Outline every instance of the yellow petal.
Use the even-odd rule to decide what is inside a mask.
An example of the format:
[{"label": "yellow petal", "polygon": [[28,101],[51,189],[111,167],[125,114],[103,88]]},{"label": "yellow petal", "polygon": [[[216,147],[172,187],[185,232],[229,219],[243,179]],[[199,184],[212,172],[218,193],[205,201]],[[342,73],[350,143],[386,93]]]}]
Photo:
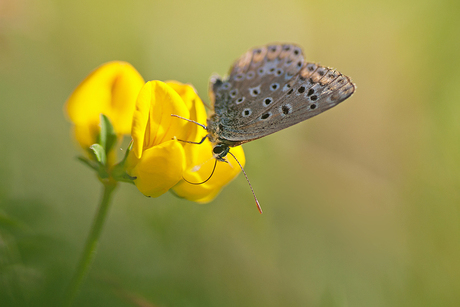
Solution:
[{"label": "yellow petal", "polygon": [[95,143],[96,140],[99,133],[99,128],[100,130],[98,123],[91,125],[88,124],[84,125],[74,125],[73,130],[74,135],[76,140],[80,145],[81,147],[85,149],[89,149],[90,146]]},{"label": "yellow petal", "polygon": [[105,114],[111,121],[117,134],[128,134],[131,128],[132,116],[137,95],[144,83],[143,79],[137,71],[129,63],[116,61],[104,64],[99,67],[83,80],[80,85],[76,88],[67,101],[65,107],[66,112],[69,118],[76,126],[81,126],[74,131],[82,135],[76,135],[77,140],[85,140],[81,145],[87,148],[87,144],[91,144],[95,143],[99,127],[100,113]]},{"label": "yellow petal", "polygon": [[[228,154],[227,158],[229,164],[218,161],[216,167],[215,171],[211,178],[205,184],[195,185],[182,181],[172,189],[179,196],[194,201],[203,203],[208,202],[215,198],[223,187],[238,175],[241,170],[239,166],[232,156]],[[203,144],[199,145],[189,144],[184,144],[184,147],[187,160],[187,167],[184,176],[188,181],[196,183],[205,181],[211,175],[215,160],[212,155],[212,145],[207,139]],[[203,103],[192,86],[179,83],[175,81],[171,81],[166,83],[173,88],[179,94],[190,109],[190,119],[202,124],[206,124],[206,113]],[[197,142],[201,140],[207,133],[203,128],[190,122],[187,128],[189,132],[187,140]],[[230,149],[244,167],[245,161],[244,153],[241,147]]]},{"label": "yellow petal", "polygon": [[126,63],[123,67],[122,73],[119,74],[112,87],[112,102],[111,102],[113,121],[116,132],[123,134],[130,134],[131,130],[132,120],[134,110],[135,102],[140,90],[145,83],[143,79],[140,75],[130,64]]},{"label": "yellow petal", "polygon": [[183,100],[176,91],[166,84],[160,81],[148,81],[141,90],[138,97],[133,117],[133,121],[131,134],[133,139],[133,151],[137,158],[141,158],[144,150],[170,140],[175,137],[182,140],[186,135],[186,129],[184,128],[189,122],[170,116],[174,114],[187,118],[189,117],[189,112]]},{"label": "yellow petal", "polygon": [[177,140],[171,140],[150,148],[144,151],[141,159],[137,158],[131,150],[126,163],[126,170],[129,175],[136,178],[134,182],[136,186],[144,195],[152,197],[157,197],[165,193],[173,186],[182,179],[182,174],[185,167],[185,154],[182,146]]},{"label": "yellow petal", "polygon": [[[92,151],[88,148],[93,144],[94,144],[99,132],[100,127],[98,126],[78,125],[74,125],[73,129],[73,133],[76,139],[76,140],[85,151],[87,156],[92,157],[93,155]],[[112,150],[108,153],[107,160],[107,165],[114,165],[117,157],[116,151]],[[118,135],[116,144],[113,148],[118,148],[121,143],[122,139],[122,135]]]},{"label": "yellow petal", "polygon": [[[226,158],[229,163],[217,161],[216,169],[212,176],[206,183],[198,185],[193,185],[182,180],[173,188],[174,192],[179,196],[190,200],[202,203],[209,202],[217,196],[221,189],[237,176],[241,171],[240,167],[232,156],[229,153]],[[184,178],[191,182],[197,183],[205,181],[211,174],[214,166],[215,160],[212,156],[212,145],[208,142],[206,142],[201,145],[195,145],[198,152],[196,153],[198,157],[196,165],[187,165],[186,171],[184,173]],[[231,151],[236,157],[243,167],[245,163],[245,158],[243,150],[241,146],[231,148]],[[199,170],[195,170],[199,167]],[[190,144],[189,146],[194,146]]]},{"label": "yellow petal", "polygon": [[[201,124],[206,125],[207,115],[202,101],[196,92],[196,91],[191,85],[185,84],[175,81],[169,81],[165,83],[172,88],[180,95],[190,112],[190,115],[189,119]],[[199,142],[207,133],[207,131],[198,125],[194,123],[187,123],[184,129],[186,133],[183,140],[194,142]],[[189,146],[184,144],[185,152],[186,150],[187,163],[191,164],[195,163],[197,150],[195,150],[194,146]]]},{"label": "yellow petal", "polygon": [[194,87],[188,84],[184,84],[174,80],[169,80],[171,81],[166,81],[165,83],[177,92],[184,101],[186,105],[187,109],[191,110],[193,106],[193,102],[196,98],[200,99],[199,98]]},{"label": "yellow petal", "polygon": [[131,131],[131,136],[133,140],[133,145],[131,153],[133,153],[139,160],[142,156],[143,149],[144,143],[145,133],[147,133],[146,127],[148,123],[149,117],[151,98],[151,88],[152,90],[151,82],[147,82],[142,88],[139,93],[137,99],[133,115],[133,119]]}]

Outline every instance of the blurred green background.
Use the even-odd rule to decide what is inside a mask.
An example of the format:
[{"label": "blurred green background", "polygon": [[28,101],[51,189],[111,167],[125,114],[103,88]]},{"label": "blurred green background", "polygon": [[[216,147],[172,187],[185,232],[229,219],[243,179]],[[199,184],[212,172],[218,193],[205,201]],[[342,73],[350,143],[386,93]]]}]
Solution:
[{"label": "blurred green background", "polygon": [[460,306],[460,63],[460,4],[456,1],[423,0],[403,1],[239,1],[126,1],[0,0],[0,179],[0,306],[56,306],[78,260],[100,197],[101,186],[94,174],[75,159],[79,152],[70,136],[70,126],[61,110],[66,99],[82,79],[97,66],[112,59],[131,62],[147,80],[176,80],[194,84],[206,102],[208,77],[214,72],[225,74],[233,61],[249,48],[273,42],[293,42],[303,46],[307,60],[338,68],[358,85],[357,93],[340,106],[308,121],[245,145],[247,171],[265,212],[259,215],[244,177],[240,175],[211,204],[201,205],[176,198],[170,193],[155,199],[146,198],[133,186],[123,184],[116,194],[103,232],[95,262],[73,306]]}]

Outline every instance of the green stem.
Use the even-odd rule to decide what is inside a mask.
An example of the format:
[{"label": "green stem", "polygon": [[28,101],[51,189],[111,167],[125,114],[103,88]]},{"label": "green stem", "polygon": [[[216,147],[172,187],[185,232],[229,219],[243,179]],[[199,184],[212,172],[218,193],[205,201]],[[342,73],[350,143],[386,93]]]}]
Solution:
[{"label": "green stem", "polygon": [[75,272],[67,290],[64,303],[64,306],[71,306],[74,299],[82,283],[95,256],[101,231],[106,218],[112,194],[116,187],[116,182],[104,182],[104,193],[96,215],[90,232],[87,238],[86,244]]}]

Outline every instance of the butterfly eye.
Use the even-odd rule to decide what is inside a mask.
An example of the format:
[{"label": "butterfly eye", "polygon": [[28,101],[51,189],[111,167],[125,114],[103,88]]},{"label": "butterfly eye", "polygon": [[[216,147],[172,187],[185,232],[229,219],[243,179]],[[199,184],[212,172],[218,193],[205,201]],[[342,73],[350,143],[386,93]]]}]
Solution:
[{"label": "butterfly eye", "polygon": [[215,154],[219,154],[223,152],[224,151],[224,147],[220,145],[216,145],[213,149],[213,153]]}]

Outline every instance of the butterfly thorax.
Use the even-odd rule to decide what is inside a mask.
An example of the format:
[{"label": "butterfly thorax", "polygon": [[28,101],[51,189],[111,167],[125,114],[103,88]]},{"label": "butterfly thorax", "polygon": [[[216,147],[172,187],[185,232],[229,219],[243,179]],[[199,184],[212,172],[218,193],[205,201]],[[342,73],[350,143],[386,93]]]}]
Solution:
[{"label": "butterfly thorax", "polygon": [[207,123],[207,127],[208,137],[210,141],[214,144],[220,144],[225,145],[229,147],[233,147],[238,145],[242,142],[235,141],[231,141],[222,137],[222,133],[224,129],[224,126],[220,123],[220,119],[218,115],[217,114],[213,114],[208,118]]},{"label": "butterfly thorax", "polygon": [[217,114],[213,114],[208,118],[207,123],[208,138],[213,145],[213,154],[215,158],[221,161],[226,162],[223,158],[227,155],[231,147],[239,145],[239,142],[230,141],[220,136],[221,132],[222,132],[223,128],[222,124],[219,124],[219,117]]}]

